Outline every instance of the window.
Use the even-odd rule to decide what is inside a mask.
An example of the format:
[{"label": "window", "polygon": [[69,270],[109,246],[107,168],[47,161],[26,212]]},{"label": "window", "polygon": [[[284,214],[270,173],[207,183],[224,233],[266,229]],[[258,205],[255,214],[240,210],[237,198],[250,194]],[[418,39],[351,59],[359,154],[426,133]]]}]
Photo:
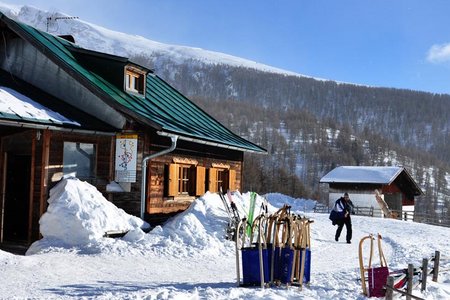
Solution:
[{"label": "window", "polygon": [[125,69],[125,90],[128,92],[134,93],[136,94],[145,95],[145,84],[146,72],[137,68],[131,66],[127,66]]},{"label": "window", "polygon": [[63,157],[63,170],[64,176],[74,176],[80,179],[85,179],[83,180],[91,179],[95,177],[96,146],[93,144],[84,143],[68,142],[64,142]]},{"label": "window", "polygon": [[165,195],[174,197],[199,196],[203,195],[205,192],[205,168],[194,164],[184,164],[174,163],[167,166],[167,173],[165,184]]},{"label": "window", "polygon": [[236,171],[226,168],[209,168],[209,181],[208,190],[213,193],[214,192],[218,192],[221,187],[223,191],[227,191],[228,189],[233,190],[236,188]]},{"label": "window", "polygon": [[179,166],[179,172],[180,176],[178,178],[178,194],[185,195],[189,195],[189,182],[191,178],[190,173],[190,167],[188,166],[181,166],[183,165]]}]

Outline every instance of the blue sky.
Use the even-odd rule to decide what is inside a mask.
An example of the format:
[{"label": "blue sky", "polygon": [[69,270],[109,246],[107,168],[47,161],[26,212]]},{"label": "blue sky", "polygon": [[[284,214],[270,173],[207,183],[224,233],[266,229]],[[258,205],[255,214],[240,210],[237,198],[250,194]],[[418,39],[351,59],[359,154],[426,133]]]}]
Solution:
[{"label": "blue sky", "polygon": [[60,11],[98,25],[122,32],[139,35],[164,43],[191,46],[226,53],[302,74],[332,80],[374,86],[391,87],[450,94],[450,0],[287,0],[283,1],[255,0],[111,0],[42,0],[14,1],[0,0],[10,4],[26,4],[50,11]]}]

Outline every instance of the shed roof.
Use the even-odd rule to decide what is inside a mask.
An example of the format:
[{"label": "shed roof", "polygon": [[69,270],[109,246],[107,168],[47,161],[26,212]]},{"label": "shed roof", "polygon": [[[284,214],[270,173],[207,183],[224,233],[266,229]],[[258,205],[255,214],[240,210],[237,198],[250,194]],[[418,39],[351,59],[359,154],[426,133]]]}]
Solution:
[{"label": "shed roof", "polygon": [[385,184],[389,184],[402,172],[404,168],[400,167],[392,167],[362,166],[342,166],[334,169],[327,174],[321,178],[320,183],[330,183],[334,182],[345,183],[366,183]]},{"label": "shed roof", "polygon": [[374,184],[389,185],[395,181],[399,183],[400,188],[406,188],[411,191],[415,195],[421,195],[423,192],[404,167],[392,166],[341,166],[334,169],[320,179],[320,183],[343,183],[366,184]]},{"label": "shed roof", "polygon": [[[81,65],[76,56],[81,54],[92,55],[98,53],[82,48],[64,39],[52,35],[22,23],[14,21],[0,13],[0,19],[5,22],[11,30],[34,46],[90,90],[97,95],[108,105],[139,122],[167,134],[177,134],[182,139],[242,151],[265,153],[265,149],[235,134],[209,115],[154,73],[150,72],[147,76],[147,92],[145,98],[130,94],[125,92],[85,65]],[[104,54],[102,59],[110,59],[116,62],[128,62],[127,58]]]}]

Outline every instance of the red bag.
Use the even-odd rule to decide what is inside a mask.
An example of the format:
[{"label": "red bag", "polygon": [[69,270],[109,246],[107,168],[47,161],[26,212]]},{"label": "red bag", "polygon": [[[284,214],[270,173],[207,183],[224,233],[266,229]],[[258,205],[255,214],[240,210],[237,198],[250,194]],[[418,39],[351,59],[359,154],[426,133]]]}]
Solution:
[{"label": "red bag", "polygon": [[368,287],[369,285],[368,296],[371,297],[384,297],[385,295],[385,291],[384,287],[386,283],[389,273],[388,267],[375,267],[377,268],[372,268],[368,269]]}]

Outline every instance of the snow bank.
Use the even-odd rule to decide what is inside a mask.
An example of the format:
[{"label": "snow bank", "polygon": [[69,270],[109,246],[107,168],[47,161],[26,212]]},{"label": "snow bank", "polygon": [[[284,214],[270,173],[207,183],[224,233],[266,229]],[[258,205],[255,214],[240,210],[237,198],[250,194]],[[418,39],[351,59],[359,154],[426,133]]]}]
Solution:
[{"label": "snow bank", "polygon": [[[156,255],[169,255],[173,257],[183,257],[229,255],[234,248],[234,243],[225,240],[228,216],[222,201],[217,193],[208,192],[201,197],[195,200],[187,210],[171,219],[165,225],[155,227],[150,233],[146,234],[140,228],[149,225],[138,218],[127,214],[105,199],[101,193],[92,185],[74,178],[61,180],[50,192],[49,205],[46,213],[40,218],[40,229],[43,239],[34,243],[27,252],[27,255],[69,248],[82,253],[119,253],[123,255],[127,253],[146,255],[150,253]],[[311,208],[314,202],[291,198],[278,194],[267,194],[268,198],[274,205],[268,205],[269,214],[285,204],[291,204],[293,211],[301,211],[306,207]],[[241,218],[248,214],[251,192],[241,194],[237,191],[232,193],[232,198],[236,205]],[[110,239],[104,237],[106,231],[117,231],[129,231],[123,238]],[[255,215],[262,212],[262,203],[266,201],[263,196],[256,195]]]},{"label": "snow bank", "polygon": [[[145,236],[145,241],[140,242],[135,244],[135,248],[139,248],[146,256],[150,252],[156,255],[167,255],[178,258],[209,256],[207,257],[229,256],[234,252],[234,243],[225,239],[227,224],[229,220],[228,216],[222,201],[217,193],[213,193],[207,192],[201,197],[195,200],[186,211],[172,218],[162,226],[158,226]],[[246,193],[242,195],[238,192],[234,192],[232,196],[233,200],[238,208],[238,212],[241,217],[247,215],[250,204],[250,192]],[[264,198],[258,195],[256,196],[255,215],[263,211],[260,208]],[[274,211],[277,209],[269,205],[269,211]]]},{"label": "snow bank", "polygon": [[[95,187],[86,182],[81,181],[75,178],[64,179],[51,189],[48,201],[49,205],[46,212],[40,219],[40,231],[44,239],[37,242],[30,248],[29,252],[39,248],[39,244],[43,245],[46,244],[46,240],[51,240],[61,246],[82,246],[102,239],[107,231],[142,231],[141,229],[149,228],[149,224],[145,223],[139,218],[130,215],[107,200],[103,196]],[[134,233],[134,236],[139,236],[139,234]]]},{"label": "snow bank", "polygon": [[291,211],[296,213],[301,212],[312,212],[318,201],[298,198],[294,198],[278,193],[269,193],[265,195],[265,196],[269,203],[273,206],[279,208],[286,204],[291,205]]},{"label": "snow bank", "polygon": [[148,240],[154,247],[153,251],[164,252],[171,251],[174,257],[189,257],[194,256],[200,253],[207,255],[208,253],[214,255],[227,252],[233,243],[224,243],[225,235],[225,230],[227,223],[227,216],[222,203],[218,195],[207,192],[205,195],[195,200],[187,210],[170,220],[163,226],[157,226],[148,236]]}]

